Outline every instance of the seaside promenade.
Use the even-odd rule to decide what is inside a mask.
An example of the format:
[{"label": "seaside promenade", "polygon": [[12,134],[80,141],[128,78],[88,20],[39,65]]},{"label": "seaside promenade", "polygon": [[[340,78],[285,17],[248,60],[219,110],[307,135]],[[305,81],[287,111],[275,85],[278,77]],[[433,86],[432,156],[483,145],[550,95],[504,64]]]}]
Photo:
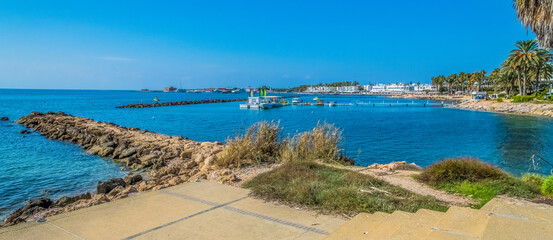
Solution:
[{"label": "seaside promenade", "polygon": [[157,191],[144,193],[116,201],[50,217],[44,222],[30,222],[0,229],[0,239],[123,239],[322,239],[345,222],[343,219],[269,203],[248,196],[249,190],[208,181],[186,183]]}]

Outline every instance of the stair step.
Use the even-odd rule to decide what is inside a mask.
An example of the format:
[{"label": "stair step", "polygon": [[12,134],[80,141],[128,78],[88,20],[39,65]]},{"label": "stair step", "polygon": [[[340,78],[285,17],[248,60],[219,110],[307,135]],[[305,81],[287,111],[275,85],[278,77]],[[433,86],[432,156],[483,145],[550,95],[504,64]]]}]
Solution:
[{"label": "stair step", "polygon": [[476,236],[463,234],[461,233],[448,232],[440,231],[431,231],[429,235],[423,239],[430,240],[473,240],[480,239],[480,238]]},{"label": "stair step", "polygon": [[425,239],[434,225],[441,217],[445,213],[425,209],[421,209],[416,212],[416,214],[402,224],[397,231],[392,234],[389,239],[398,240],[408,240]]},{"label": "stair step", "polygon": [[488,217],[486,213],[478,210],[467,208],[452,206],[441,218],[435,225],[429,235],[436,235],[440,232],[447,233],[450,235],[460,236],[464,238],[464,239],[472,237],[480,237],[486,225]]},{"label": "stair step", "polygon": [[367,234],[375,230],[382,221],[388,218],[390,214],[379,212],[373,214],[361,213],[352,219],[348,221],[334,231],[328,236],[324,239],[330,240],[355,239],[367,239]]},{"label": "stair step", "polygon": [[548,205],[544,205],[528,202],[523,201],[513,202],[508,200],[494,199],[492,204],[490,207],[480,210],[490,215],[496,215],[505,217],[520,218],[542,222],[546,222],[553,223],[553,207]]},{"label": "stair step", "polygon": [[530,240],[534,239],[538,240],[549,239],[553,239],[553,223],[551,223],[540,221],[536,221],[511,217],[506,217],[491,215],[488,220],[487,226],[482,235],[482,239],[513,239]]},{"label": "stair step", "polygon": [[396,231],[397,231],[402,224],[410,219],[410,218],[416,214],[400,211],[395,211],[373,231],[367,233],[368,239],[372,239],[376,240],[387,239]]}]

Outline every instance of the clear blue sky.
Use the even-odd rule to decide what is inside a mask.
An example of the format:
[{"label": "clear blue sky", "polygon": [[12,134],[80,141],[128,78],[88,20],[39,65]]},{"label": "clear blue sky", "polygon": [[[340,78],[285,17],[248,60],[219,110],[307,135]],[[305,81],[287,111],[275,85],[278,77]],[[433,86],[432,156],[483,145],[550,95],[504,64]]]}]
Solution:
[{"label": "clear blue sky", "polygon": [[111,89],[160,89],[166,86],[182,84],[183,88],[268,86],[281,87],[337,81],[358,81],[363,84],[371,82],[430,82],[430,77],[441,74],[447,75],[456,72],[490,71],[499,66],[517,40],[534,39],[518,22],[510,0],[489,0],[450,1],[446,0],[357,1],[200,1],[134,1],[1,1],[0,6],[0,88]]}]

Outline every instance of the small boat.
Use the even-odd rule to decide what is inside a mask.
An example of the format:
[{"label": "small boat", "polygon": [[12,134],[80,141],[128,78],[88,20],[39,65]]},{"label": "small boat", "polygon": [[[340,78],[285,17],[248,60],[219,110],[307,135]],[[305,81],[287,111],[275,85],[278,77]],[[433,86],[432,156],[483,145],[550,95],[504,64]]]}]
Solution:
[{"label": "small boat", "polygon": [[[244,104],[240,104],[240,108],[265,109],[268,109],[285,106],[285,105],[278,101],[279,97],[275,96],[264,96],[262,97],[249,97],[247,102]],[[284,102],[288,103],[287,101]]]},{"label": "small boat", "polygon": [[305,102],[304,105],[308,106],[312,105],[311,102]]},{"label": "small boat", "polygon": [[317,106],[323,106],[324,104],[324,100],[322,100],[318,99],[316,103]]},{"label": "small boat", "polygon": [[314,101],[318,101],[319,100],[318,97],[313,98]]},{"label": "small boat", "polygon": [[291,104],[283,98],[279,103],[284,106],[289,105]]},{"label": "small boat", "polygon": [[337,106],[337,102],[333,101],[334,102],[330,102],[328,103],[329,107]]},{"label": "small boat", "polygon": [[300,104],[304,101],[299,98],[293,98],[292,100],[292,104],[295,105],[296,105]]}]

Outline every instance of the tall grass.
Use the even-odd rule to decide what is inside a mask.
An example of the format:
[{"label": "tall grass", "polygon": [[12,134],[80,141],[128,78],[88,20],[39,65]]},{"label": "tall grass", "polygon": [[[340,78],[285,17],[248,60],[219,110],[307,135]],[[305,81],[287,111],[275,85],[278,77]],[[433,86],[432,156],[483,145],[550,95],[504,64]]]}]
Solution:
[{"label": "tall grass", "polygon": [[265,163],[274,163],[279,161],[279,154],[282,143],[279,136],[280,128],[279,123],[263,121],[251,126],[244,135],[238,136],[233,139],[227,139],[227,145],[221,154],[217,158],[215,164],[221,167],[240,167],[243,165],[251,165]]},{"label": "tall grass", "polygon": [[296,134],[292,137],[287,138],[281,150],[281,156],[284,161],[319,161],[327,163],[342,163],[340,154],[342,149],[339,146],[341,139],[341,131],[332,124],[324,123],[323,124],[319,124],[311,131]]},{"label": "tall grass", "polygon": [[285,161],[319,161],[327,163],[341,163],[348,162],[349,159],[341,155],[341,148],[339,147],[341,139],[341,131],[333,125],[325,123],[317,125],[313,130],[295,134],[294,136],[285,138],[281,137],[281,130],[278,123],[265,121],[254,124],[250,127],[245,134],[236,137],[232,139],[227,139],[227,145],[223,151],[217,158],[215,163],[221,167],[240,167],[246,165],[254,165],[266,163],[275,163]]}]

